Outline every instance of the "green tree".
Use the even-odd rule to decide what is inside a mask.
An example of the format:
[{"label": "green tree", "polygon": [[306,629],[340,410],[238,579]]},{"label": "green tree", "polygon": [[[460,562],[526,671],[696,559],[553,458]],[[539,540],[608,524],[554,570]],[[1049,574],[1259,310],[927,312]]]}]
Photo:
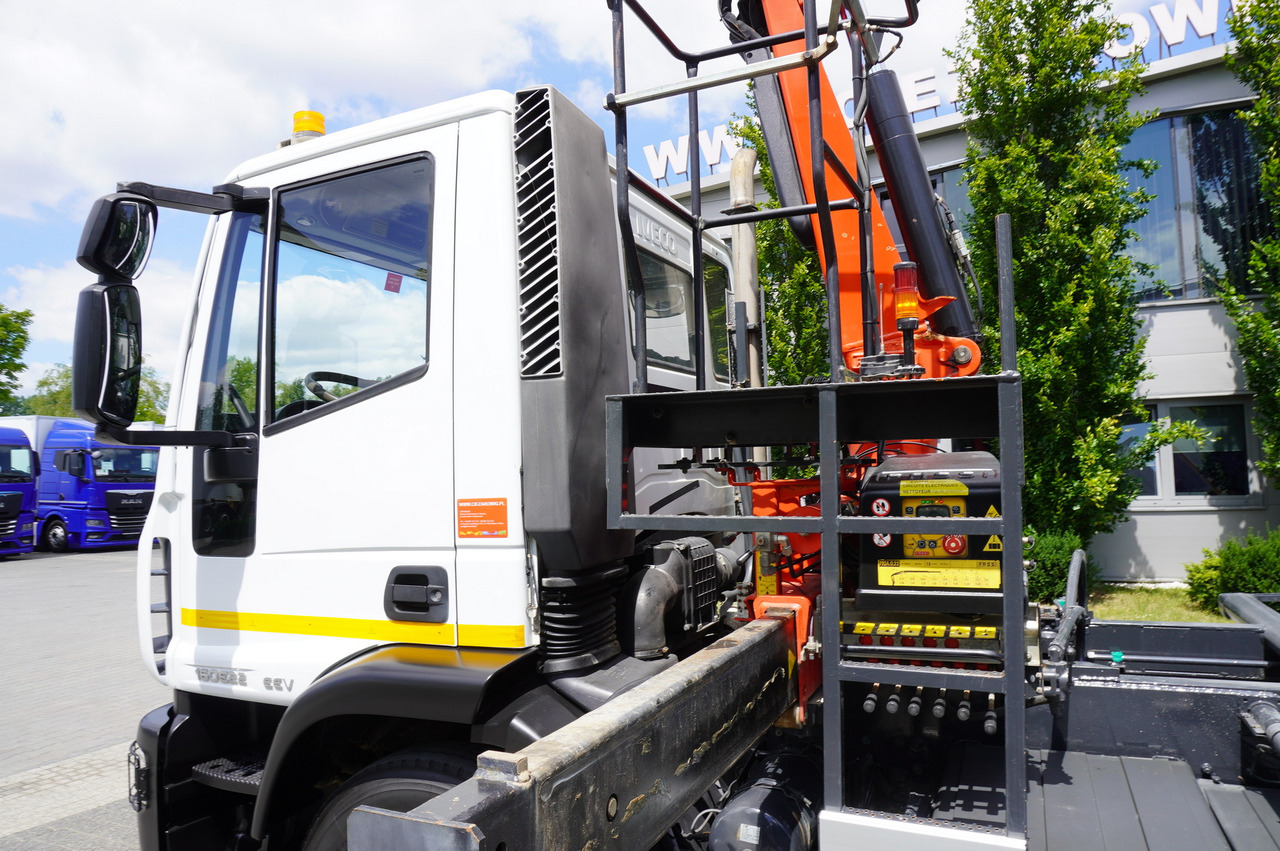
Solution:
[{"label": "green tree", "polygon": [[14,396],[0,403],[0,416],[8,416],[27,415],[32,413],[27,403],[27,398]]},{"label": "green tree", "polygon": [[[1019,369],[1023,377],[1026,458],[1025,519],[1036,531],[1077,537],[1082,545],[1121,521],[1140,484],[1128,471],[1146,463],[1160,445],[1187,431],[1187,426],[1153,426],[1141,440],[1125,443],[1123,425],[1146,418],[1136,387],[1145,374],[1143,343],[1135,313],[1134,284],[1150,271],[1124,253],[1148,198],[1125,178],[1129,168],[1150,174],[1151,163],[1125,161],[1122,152],[1132,133],[1150,116],[1129,111],[1130,100],[1142,91],[1138,56],[1111,67],[1098,61],[1105,44],[1121,35],[1121,27],[1108,15],[1105,0],[974,0],[957,50],[953,52],[968,121],[967,179],[973,211],[969,224],[975,267],[990,304],[995,304],[996,259],[993,217],[1002,212],[1011,215]],[[987,334],[987,364],[999,364],[999,334],[991,327]]]},{"label": "green tree", "polygon": [[36,383],[36,392],[27,399],[27,406],[31,414],[73,417],[71,394],[72,371],[69,365],[59,364],[47,371]]},{"label": "green tree", "polygon": [[28,329],[33,317],[31,311],[21,310],[10,310],[0,303],[0,410],[4,413],[24,413],[21,399],[16,394],[18,387],[17,375],[27,367],[22,359],[30,339]]},{"label": "green tree", "polygon": [[232,356],[227,360],[226,371],[228,380],[242,399],[251,405],[256,402],[257,394],[257,363],[256,358]]},{"label": "green tree", "polygon": [[[59,364],[48,370],[36,383],[36,393],[26,399],[27,412],[33,414],[66,417],[74,417],[71,397],[72,369],[70,365]],[[168,402],[169,384],[160,380],[153,367],[142,367],[138,409],[135,419],[140,421],[164,422]]]},{"label": "green tree", "polygon": [[[1247,0],[1236,5],[1228,21],[1237,44],[1234,54],[1228,54],[1227,63],[1235,75],[1257,95],[1252,107],[1240,113],[1259,163],[1260,216],[1264,236],[1252,243],[1244,288],[1227,279],[1216,282],[1218,293],[1238,332],[1237,348],[1241,356],[1247,385],[1254,393],[1254,425],[1263,445],[1263,457],[1258,468],[1274,483],[1280,483],[1280,0]],[[1249,293],[1256,294],[1256,302],[1245,295]]]},{"label": "green tree", "polygon": [[169,383],[161,380],[154,368],[143,366],[141,373],[141,385],[136,420],[163,423],[165,419],[167,411],[170,389]]}]

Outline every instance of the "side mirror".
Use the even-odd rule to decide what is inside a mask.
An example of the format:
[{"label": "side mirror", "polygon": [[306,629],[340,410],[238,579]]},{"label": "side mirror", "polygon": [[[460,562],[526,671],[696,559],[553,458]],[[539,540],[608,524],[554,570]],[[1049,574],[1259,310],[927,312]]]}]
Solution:
[{"label": "side mirror", "polygon": [[81,479],[85,479],[85,459],[83,454],[77,452],[67,455],[66,464],[66,472],[70,475]]},{"label": "side mirror", "polygon": [[82,266],[98,275],[105,281],[118,282],[131,281],[140,276],[147,262],[153,244],[157,222],[157,206],[144,196],[127,193],[117,193],[98,199],[91,210],[81,237],[77,259]]},{"label": "side mirror", "polygon": [[127,428],[135,418],[140,394],[142,357],[140,301],[135,286],[127,283],[90,285],[80,292],[76,321],[72,378],[72,406],[77,416],[98,424]]}]

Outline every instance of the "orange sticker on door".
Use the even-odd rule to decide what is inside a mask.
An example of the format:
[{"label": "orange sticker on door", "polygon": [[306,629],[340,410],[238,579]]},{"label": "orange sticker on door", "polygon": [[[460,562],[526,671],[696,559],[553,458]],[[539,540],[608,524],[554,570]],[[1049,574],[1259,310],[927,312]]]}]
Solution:
[{"label": "orange sticker on door", "polygon": [[479,537],[506,538],[508,533],[507,501],[504,497],[492,499],[457,500],[457,524],[458,536],[462,538]]}]

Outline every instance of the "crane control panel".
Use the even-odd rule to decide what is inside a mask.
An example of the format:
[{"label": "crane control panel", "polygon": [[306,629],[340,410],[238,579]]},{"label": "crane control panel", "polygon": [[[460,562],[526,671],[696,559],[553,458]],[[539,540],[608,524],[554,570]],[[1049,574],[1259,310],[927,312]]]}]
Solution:
[{"label": "crane control panel", "polygon": [[986,667],[1001,660],[1001,537],[994,535],[964,535],[946,529],[930,530],[929,522],[965,517],[1000,517],[1000,464],[993,454],[981,451],[892,456],[868,473],[860,497],[860,513],[872,517],[921,519],[920,527],[904,533],[887,532],[862,535],[852,597],[846,601],[841,632],[846,657],[865,659],[899,658],[919,664],[922,660],[953,659],[958,664]]}]

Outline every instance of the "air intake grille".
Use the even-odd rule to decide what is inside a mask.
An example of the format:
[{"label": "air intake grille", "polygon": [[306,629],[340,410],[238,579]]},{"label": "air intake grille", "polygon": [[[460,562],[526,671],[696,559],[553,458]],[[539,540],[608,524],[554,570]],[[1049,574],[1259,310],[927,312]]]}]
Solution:
[{"label": "air intake grille", "polygon": [[703,538],[685,538],[676,542],[685,551],[689,570],[685,588],[687,621],[688,628],[702,629],[716,622],[717,608],[720,597],[718,591],[718,572],[714,547]]},{"label": "air intake grille", "polygon": [[550,96],[546,88],[518,92],[515,119],[517,234],[519,266],[519,311],[521,342],[521,376],[527,378],[560,376],[563,371],[561,339],[560,286],[558,254],[558,228],[555,199],[555,163],[553,147]]},{"label": "air intake grille", "polygon": [[131,515],[111,513],[109,515],[111,524],[114,529],[131,533],[140,532],[146,520],[147,515],[145,513],[140,515]]},{"label": "air intake grille", "polygon": [[568,577],[544,577],[542,581],[541,606],[542,645],[544,656],[542,667],[543,673],[552,673],[588,667],[608,660],[620,652],[617,634],[616,598],[627,571],[616,568],[594,573]]}]

